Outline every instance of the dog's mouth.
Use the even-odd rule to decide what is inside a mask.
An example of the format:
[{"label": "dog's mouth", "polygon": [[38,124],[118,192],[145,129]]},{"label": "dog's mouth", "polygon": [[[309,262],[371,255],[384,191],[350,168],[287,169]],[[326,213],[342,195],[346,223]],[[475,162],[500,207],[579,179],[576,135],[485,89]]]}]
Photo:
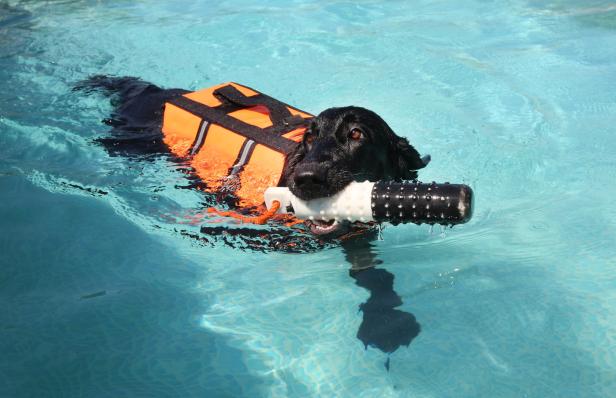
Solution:
[{"label": "dog's mouth", "polygon": [[348,232],[350,226],[348,222],[344,221],[340,221],[332,220],[328,221],[318,220],[308,220],[304,222],[312,234],[323,237],[336,237],[344,234]]}]

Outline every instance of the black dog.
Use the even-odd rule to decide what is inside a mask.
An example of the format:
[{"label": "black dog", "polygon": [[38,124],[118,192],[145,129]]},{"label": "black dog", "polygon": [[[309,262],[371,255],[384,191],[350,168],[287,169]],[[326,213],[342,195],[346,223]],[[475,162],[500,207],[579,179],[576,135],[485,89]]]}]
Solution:
[{"label": "black dog", "polygon": [[285,175],[285,182],[296,196],[306,200],[332,195],[341,190],[352,181],[402,179],[413,179],[417,177],[417,170],[426,166],[428,158],[422,159],[407,139],[397,136],[385,122],[375,113],[364,108],[350,106],[346,107],[327,109],[314,118],[304,136],[303,142],[290,157]]},{"label": "black dog", "polygon": [[[406,138],[397,136],[382,118],[368,109],[350,106],[326,109],[312,120],[302,140],[288,157],[280,185],[287,186],[297,197],[307,200],[334,195],[353,181],[405,180],[417,178],[417,169],[425,167],[430,159],[429,155],[422,158]],[[103,76],[95,76],[77,85],[78,89],[93,90],[100,89],[112,96],[115,111],[106,123],[114,127],[109,137],[98,140],[112,153],[158,153],[168,151],[162,140],[161,128],[164,103],[189,91],[180,89],[163,89],[133,77],[116,78]],[[311,232],[317,235],[337,236],[348,229],[348,223],[334,223],[314,222],[309,224]]]},{"label": "black dog", "polygon": [[[297,196],[305,200],[334,195],[353,181],[405,180],[417,178],[417,170],[426,166],[429,161],[429,156],[422,158],[406,138],[397,136],[381,117],[375,113],[364,108],[349,106],[350,107],[331,108],[322,112],[311,122],[302,142],[290,156],[287,165],[282,182]],[[318,234],[337,234],[347,230],[348,223],[324,223],[319,221],[310,223],[311,231]]]},{"label": "black dog", "polygon": [[[353,181],[404,180],[417,178],[417,169],[425,167],[430,160],[429,156],[421,157],[407,139],[396,135],[383,119],[373,112],[363,108],[350,106],[325,110],[312,120],[302,140],[287,158],[280,185],[289,187],[295,195],[305,200],[334,195]],[[113,155],[133,156],[146,154],[169,153],[162,139],[161,126],[165,102],[189,92],[181,89],[163,89],[133,77],[119,77],[95,76],[77,85],[76,90],[101,91],[110,96],[116,111],[104,122],[113,127],[109,135],[98,140]],[[373,268],[379,263],[371,249],[369,234],[363,234],[359,240],[341,242],[351,266],[350,274],[358,284],[371,292],[370,300],[360,306],[365,316],[357,336],[366,346],[371,345],[387,353],[393,352],[401,345],[407,345],[420,331],[414,315],[394,309],[403,303],[393,289],[394,276],[385,270]],[[312,233],[321,237],[334,237],[348,231],[349,223],[308,222]],[[267,247],[254,238],[263,232],[247,229],[246,233],[256,249],[276,249],[279,242],[282,247],[289,234],[273,231]],[[223,234],[224,227],[204,227],[207,234]],[[225,243],[233,245],[225,231]]]}]

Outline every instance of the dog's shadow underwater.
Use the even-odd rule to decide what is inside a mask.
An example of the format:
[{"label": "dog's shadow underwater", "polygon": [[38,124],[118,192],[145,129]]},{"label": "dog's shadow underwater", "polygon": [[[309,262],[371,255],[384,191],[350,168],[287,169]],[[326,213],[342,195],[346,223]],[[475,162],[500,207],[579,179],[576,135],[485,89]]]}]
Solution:
[{"label": "dog's shadow underwater", "polygon": [[[389,355],[402,346],[408,346],[420,332],[420,325],[413,314],[397,309],[403,304],[402,299],[393,289],[395,276],[384,268],[375,247],[377,231],[368,234],[339,242],[349,266],[349,274],[357,285],[369,291],[370,295],[366,302],[359,305],[358,310],[362,312],[363,318],[356,337],[364,344],[365,348],[373,347]],[[325,250],[339,246],[330,242],[324,242],[312,239],[306,239],[306,235],[298,235],[285,230],[273,228],[265,235],[262,230],[247,228],[238,228],[228,229],[223,226],[201,226],[201,235],[184,233],[187,237],[200,240],[208,245],[222,243],[235,249],[262,252],[281,251],[289,253],[310,253],[316,250]],[[389,356],[384,366],[389,370]]]},{"label": "dog's shadow underwater", "polygon": [[[413,314],[397,309],[403,304],[402,299],[393,289],[395,276],[384,268],[375,247],[377,230],[363,236],[341,241],[339,245],[342,249],[346,260],[349,264],[349,276],[354,279],[357,285],[369,291],[370,295],[366,302],[359,305],[358,310],[364,315],[356,336],[366,347],[373,347],[389,355],[402,346],[409,346],[412,341],[421,331],[420,325]],[[326,250],[338,246],[331,242],[326,243],[274,228],[264,237],[263,231],[247,228],[228,229],[223,226],[210,227],[205,225],[201,227],[201,236],[184,233],[187,237],[200,240],[208,245],[222,243],[235,249],[261,252],[280,251],[291,253],[308,253],[318,250]],[[389,370],[389,356],[384,366]]]},{"label": "dog's shadow underwater", "polygon": [[[374,240],[364,239],[343,241],[342,245],[346,260],[351,264],[349,275],[354,279],[356,284],[371,292],[367,301],[358,306],[364,316],[356,336],[364,344],[365,348],[374,347],[389,355],[395,351],[401,346],[408,346],[420,332],[421,328],[414,315],[396,308],[403,304],[402,300],[393,288],[395,276],[382,267],[382,261],[378,259],[374,246]],[[388,357],[384,366],[389,370],[390,362]]]}]

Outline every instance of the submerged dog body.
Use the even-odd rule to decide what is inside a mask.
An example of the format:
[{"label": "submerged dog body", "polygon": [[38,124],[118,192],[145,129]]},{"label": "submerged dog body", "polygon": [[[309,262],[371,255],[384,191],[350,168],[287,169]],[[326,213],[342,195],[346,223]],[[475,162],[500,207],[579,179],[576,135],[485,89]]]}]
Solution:
[{"label": "submerged dog body", "polygon": [[[328,109],[311,119],[308,114],[298,112],[308,117],[301,120],[303,137],[300,142],[293,142],[284,155],[286,159],[278,182],[278,186],[287,186],[298,197],[307,200],[334,195],[353,181],[365,181],[413,179],[417,177],[417,170],[423,168],[429,161],[429,156],[422,158],[406,138],[396,135],[383,119],[373,112],[361,107],[348,106]],[[165,116],[165,105],[190,96],[190,91],[179,89],[163,89],[139,79],[130,77],[120,77],[95,76],[79,84],[76,89],[103,91],[110,96],[115,109],[110,118],[104,121],[114,128],[109,136],[99,140],[110,153],[130,155],[168,152],[171,148],[162,133]],[[322,223],[321,228],[310,228],[313,233],[321,235],[335,234],[343,230],[342,225]],[[232,200],[225,198],[225,203],[239,203]],[[228,190],[228,186],[220,184],[222,188]],[[257,178],[251,183],[260,183]]]}]

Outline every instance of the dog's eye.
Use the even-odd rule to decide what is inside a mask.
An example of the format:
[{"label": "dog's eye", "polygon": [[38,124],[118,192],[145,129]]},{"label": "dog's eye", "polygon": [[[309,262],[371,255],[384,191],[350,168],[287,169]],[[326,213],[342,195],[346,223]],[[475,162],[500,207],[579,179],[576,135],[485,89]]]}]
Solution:
[{"label": "dog's eye", "polygon": [[315,138],[314,134],[310,133],[306,133],[308,134],[305,134],[305,138],[304,139],[306,144],[312,144],[315,139]]},{"label": "dog's eye", "polygon": [[356,128],[353,128],[349,133],[349,138],[356,141],[361,140],[363,137],[363,133],[360,129]]}]

